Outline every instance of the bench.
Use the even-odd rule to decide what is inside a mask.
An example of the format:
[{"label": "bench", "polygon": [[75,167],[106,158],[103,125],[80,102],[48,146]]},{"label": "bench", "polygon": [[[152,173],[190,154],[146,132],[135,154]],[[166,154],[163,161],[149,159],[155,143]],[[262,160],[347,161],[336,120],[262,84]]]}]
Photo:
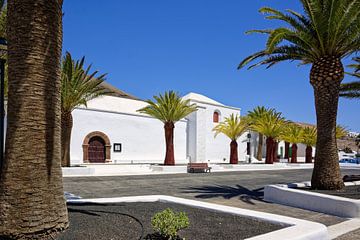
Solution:
[{"label": "bench", "polygon": [[210,172],[211,171],[211,167],[209,167],[207,163],[189,163],[187,166],[187,168],[188,172],[193,173],[195,173],[195,170],[199,170],[207,172]]}]

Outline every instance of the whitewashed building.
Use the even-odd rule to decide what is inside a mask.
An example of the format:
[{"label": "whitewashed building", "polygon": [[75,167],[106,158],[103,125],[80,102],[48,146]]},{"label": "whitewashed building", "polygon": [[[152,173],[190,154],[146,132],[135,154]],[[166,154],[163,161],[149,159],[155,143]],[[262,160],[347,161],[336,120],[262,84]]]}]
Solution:
[{"label": "whitewashed building", "polygon": [[[105,96],[97,98],[88,102],[87,107],[79,107],[73,111],[73,118],[74,122],[71,141],[71,164],[94,163],[164,163],[165,145],[163,123],[152,117],[136,112],[140,108],[145,107],[148,103],[112,87],[116,94],[112,96]],[[175,161],[177,165],[192,162],[229,163],[230,139],[223,135],[219,135],[215,138],[212,130],[215,125],[231,114],[240,114],[240,108],[227,106],[200,94],[190,93],[182,97],[197,105],[200,109],[175,124],[174,139]],[[246,133],[238,141],[239,159],[245,161],[247,142]]]},{"label": "whitewashed building", "polygon": [[[154,118],[136,111],[145,107],[147,103],[104,82],[103,85],[115,93],[111,96],[105,96],[94,99],[88,102],[86,107],[79,107],[73,111],[73,125],[70,156],[72,165],[88,163],[149,163],[160,164],[164,162],[165,150],[165,143],[163,123]],[[220,122],[231,114],[241,114],[240,108],[228,106],[200,94],[190,93],[182,97],[198,105],[198,110],[175,124],[174,137],[175,164],[185,164],[191,162],[224,163],[229,163],[230,147],[230,139],[224,135],[220,134],[215,138],[212,129]],[[238,147],[239,161],[248,162],[248,151],[255,161],[254,154],[257,150],[257,134],[252,132],[249,140],[247,131],[238,140]],[[303,159],[305,151],[305,146],[298,144],[298,156]],[[278,154],[284,156],[284,142],[279,142]],[[266,147],[264,139],[263,153],[265,158]]]}]

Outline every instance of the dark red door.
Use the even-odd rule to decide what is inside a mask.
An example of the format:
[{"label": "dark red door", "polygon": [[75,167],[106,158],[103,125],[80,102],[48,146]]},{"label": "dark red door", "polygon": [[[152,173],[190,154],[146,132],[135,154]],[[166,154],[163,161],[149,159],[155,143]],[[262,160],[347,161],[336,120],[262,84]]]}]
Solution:
[{"label": "dark red door", "polygon": [[88,152],[89,162],[92,163],[104,163],[105,161],[105,144],[104,140],[100,137],[94,137],[90,139],[89,144]]}]

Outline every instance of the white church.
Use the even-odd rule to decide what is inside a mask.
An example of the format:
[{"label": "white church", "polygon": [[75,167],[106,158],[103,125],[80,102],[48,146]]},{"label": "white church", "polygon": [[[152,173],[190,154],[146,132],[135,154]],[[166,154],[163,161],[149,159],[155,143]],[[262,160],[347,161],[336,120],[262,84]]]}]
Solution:
[{"label": "white church", "polygon": [[[163,164],[165,155],[165,141],[163,123],[152,117],[136,111],[146,106],[146,102],[122,91],[103,81],[102,86],[109,89],[114,93],[112,95],[99,97],[88,102],[86,106],[78,107],[73,112],[73,124],[70,153],[71,165],[90,164],[135,164],[139,163],[158,164]],[[206,162],[210,164],[223,163],[229,163],[230,149],[230,139],[224,135],[220,134],[215,139],[213,128],[231,114],[241,114],[240,108],[228,106],[200,94],[190,93],[182,97],[190,100],[190,104],[195,103],[199,109],[175,124],[174,139],[175,164],[186,164],[190,162]],[[239,161],[248,162],[250,157],[254,163],[259,161],[254,157],[257,150],[258,134],[251,132],[245,132],[238,140],[238,147]],[[298,160],[303,161],[306,146],[298,143]],[[278,154],[284,157],[284,142],[280,142],[278,146]],[[263,156],[265,158],[266,149],[264,137]]]},{"label": "white church", "polygon": [[[105,96],[94,99],[88,102],[86,107],[79,107],[73,111],[73,118],[74,122],[71,141],[71,165],[87,163],[159,163],[163,163],[165,154],[165,144],[163,123],[155,118],[136,112],[141,108],[145,107],[148,103],[121,91],[106,83],[104,84],[114,92],[113,96]],[[232,113],[240,115],[240,109],[235,107],[227,106],[200,94],[190,93],[182,97],[198,105],[198,110],[175,124],[174,135],[175,164],[185,164],[191,162],[228,163],[230,152],[230,139],[223,135],[219,135],[215,138],[212,130],[216,124]],[[238,140],[239,159],[245,161],[247,150],[247,133]]]}]

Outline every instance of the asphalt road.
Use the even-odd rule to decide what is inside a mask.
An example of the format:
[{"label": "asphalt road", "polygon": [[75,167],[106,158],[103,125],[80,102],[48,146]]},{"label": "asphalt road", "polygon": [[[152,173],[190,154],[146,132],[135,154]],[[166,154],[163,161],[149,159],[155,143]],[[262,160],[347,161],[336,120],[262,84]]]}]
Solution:
[{"label": "asphalt road", "polygon": [[[303,169],[301,170],[254,171],[248,172],[227,172],[217,173],[179,174],[136,176],[96,177],[86,177],[64,178],[64,190],[73,194],[86,198],[114,197],[148,195],[168,195],[222,204],[232,206],[262,211],[310,220],[320,222],[329,225],[335,224],[345,220],[345,219],[320,213],[264,202],[262,199],[264,186],[270,184],[298,182],[310,180],[312,169]],[[341,174],[360,174],[360,170],[343,169]]]}]

